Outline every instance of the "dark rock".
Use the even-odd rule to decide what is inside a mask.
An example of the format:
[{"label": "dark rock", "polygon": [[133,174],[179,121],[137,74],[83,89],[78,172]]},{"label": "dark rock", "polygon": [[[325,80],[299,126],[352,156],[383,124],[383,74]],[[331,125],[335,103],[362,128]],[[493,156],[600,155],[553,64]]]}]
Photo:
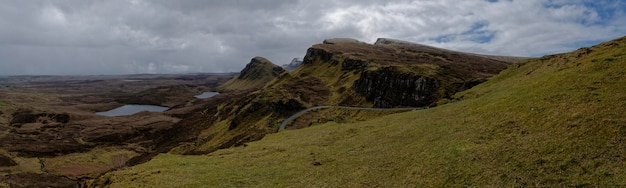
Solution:
[{"label": "dark rock", "polygon": [[357,93],[365,96],[367,100],[374,102],[374,107],[383,108],[388,108],[398,106],[427,106],[434,102],[436,102],[434,96],[439,88],[440,84],[437,79],[417,75],[413,75],[409,73],[402,73],[397,71],[392,67],[384,67],[375,71],[366,71],[361,73],[361,77],[353,83],[353,87]]},{"label": "dark rock", "polygon": [[361,70],[365,69],[368,65],[368,62],[367,62],[363,60],[347,58],[344,61],[342,64],[342,68],[341,69],[342,71]]},{"label": "dark rock", "polygon": [[320,61],[326,62],[330,61],[333,56],[333,54],[323,49],[313,47],[308,49],[306,54],[302,63],[304,65],[309,64],[311,64],[316,60],[314,59],[319,58]]},{"label": "dark rock", "polygon": [[33,123],[35,122],[37,118],[33,113],[33,111],[28,109],[18,109],[17,111],[12,114],[12,118],[9,125],[18,127],[26,123]]},{"label": "dark rock", "polygon": [[17,163],[9,157],[2,154],[0,154],[0,167],[6,167],[13,166],[17,165]]}]

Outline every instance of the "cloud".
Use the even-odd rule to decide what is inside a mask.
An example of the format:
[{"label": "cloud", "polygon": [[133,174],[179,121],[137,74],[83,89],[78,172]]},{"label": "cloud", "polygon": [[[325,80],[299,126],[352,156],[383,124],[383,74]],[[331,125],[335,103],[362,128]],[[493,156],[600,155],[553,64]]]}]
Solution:
[{"label": "cloud", "polygon": [[622,36],[626,33],[626,24],[623,20],[626,3],[621,1],[555,0],[496,1],[476,0],[465,1],[443,0],[392,0],[388,1],[366,0],[352,0],[340,1],[328,0],[310,1],[274,0],[268,1],[246,0],[231,1],[201,0],[172,1],[168,0],[115,0],[107,1],[85,0],[60,0],[56,1],[3,1],[0,12],[0,75],[15,74],[119,74],[142,73],[221,72],[238,72],[253,56],[263,56],[278,64],[288,63],[294,57],[302,57],[308,47],[326,38],[349,37],[372,43],[379,37],[393,38],[470,52],[507,55],[534,56],[567,51]]}]

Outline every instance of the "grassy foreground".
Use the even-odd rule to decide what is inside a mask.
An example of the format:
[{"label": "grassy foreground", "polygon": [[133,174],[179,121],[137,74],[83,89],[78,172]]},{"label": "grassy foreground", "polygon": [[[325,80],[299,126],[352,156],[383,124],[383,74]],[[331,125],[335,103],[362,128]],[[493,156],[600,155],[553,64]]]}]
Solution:
[{"label": "grassy foreground", "polygon": [[371,121],[343,124],[329,123],[304,129],[279,132],[246,146],[222,150],[203,156],[159,155],[150,162],[110,173],[93,182],[92,186],[133,187],[279,187],[360,187],[491,186],[496,187],[527,186],[626,186],[626,72],[626,37],[588,49],[584,48],[571,53],[555,55],[533,60],[511,67],[489,81],[458,95],[462,100],[426,110],[416,111],[384,116]]}]

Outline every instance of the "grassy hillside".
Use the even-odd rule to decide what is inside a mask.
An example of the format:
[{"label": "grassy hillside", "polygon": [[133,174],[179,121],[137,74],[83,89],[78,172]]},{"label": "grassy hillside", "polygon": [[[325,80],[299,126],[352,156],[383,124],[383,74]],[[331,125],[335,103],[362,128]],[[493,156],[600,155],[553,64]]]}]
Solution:
[{"label": "grassy hillside", "polygon": [[548,56],[514,65],[489,81],[456,96],[460,101],[425,110],[408,112],[381,117],[371,121],[346,124],[329,123],[304,129],[281,132],[267,136],[261,141],[250,143],[246,146],[222,150],[207,155],[189,156],[162,154],[147,163],[111,173],[100,178],[94,185],[109,185],[113,187],[161,186],[166,187],[309,187],[337,186],[360,187],[489,186],[500,187],[523,186],[599,186],[604,187],[626,185],[626,77],[626,37],[589,48],[583,48],[571,53]]}]

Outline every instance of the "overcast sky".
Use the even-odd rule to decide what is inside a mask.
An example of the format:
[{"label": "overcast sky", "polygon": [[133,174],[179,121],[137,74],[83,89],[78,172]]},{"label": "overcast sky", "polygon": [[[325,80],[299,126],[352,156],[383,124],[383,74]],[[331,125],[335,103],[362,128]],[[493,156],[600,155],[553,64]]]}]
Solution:
[{"label": "overcast sky", "polygon": [[502,55],[535,56],[568,51],[626,35],[626,2],[620,0],[430,0],[248,0],[29,0],[0,0],[0,75],[37,74],[118,74],[151,73],[226,72],[238,72],[255,56],[262,56],[279,65],[289,63],[292,58],[303,58],[308,47],[327,38],[346,37],[372,43],[378,38],[392,38],[461,51]]}]

